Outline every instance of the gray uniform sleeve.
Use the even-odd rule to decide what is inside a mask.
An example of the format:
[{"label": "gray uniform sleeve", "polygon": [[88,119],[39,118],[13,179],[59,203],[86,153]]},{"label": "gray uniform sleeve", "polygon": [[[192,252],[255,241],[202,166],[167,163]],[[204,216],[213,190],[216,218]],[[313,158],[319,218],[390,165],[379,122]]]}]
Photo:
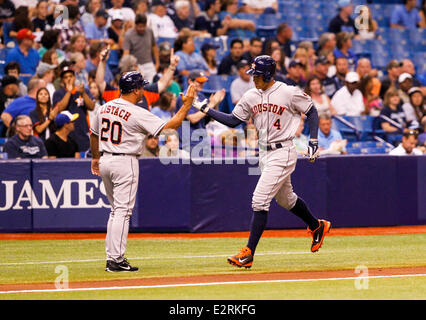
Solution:
[{"label": "gray uniform sleeve", "polygon": [[146,132],[151,135],[156,136],[161,132],[166,123],[160,118],[148,111],[142,108],[140,108],[140,115],[137,120],[138,121],[138,125],[140,128],[142,132]]},{"label": "gray uniform sleeve", "polygon": [[233,110],[232,113],[234,116],[244,122],[249,120],[251,116],[251,110],[250,106],[247,102],[248,99],[247,99],[246,95],[244,95],[237,104]]},{"label": "gray uniform sleeve", "polygon": [[291,99],[291,109],[296,112],[300,112],[306,114],[310,109],[313,104],[311,97],[309,96],[301,90],[295,87],[295,91]]},{"label": "gray uniform sleeve", "polygon": [[95,109],[93,118],[91,119],[93,120],[91,124],[90,122],[90,131],[94,134],[98,136],[99,136],[99,110],[102,108],[100,107],[99,107]]}]

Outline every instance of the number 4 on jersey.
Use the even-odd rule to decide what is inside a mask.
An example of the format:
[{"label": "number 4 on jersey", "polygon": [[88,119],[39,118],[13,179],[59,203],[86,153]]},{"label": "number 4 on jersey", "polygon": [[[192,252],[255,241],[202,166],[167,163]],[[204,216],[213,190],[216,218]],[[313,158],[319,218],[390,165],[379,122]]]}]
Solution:
[{"label": "number 4 on jersey", "polygon": [[273,126],[277,128],[277,130],[280,130],[281,128],[281,124],[280,119],[278,119],[274,122]]}]

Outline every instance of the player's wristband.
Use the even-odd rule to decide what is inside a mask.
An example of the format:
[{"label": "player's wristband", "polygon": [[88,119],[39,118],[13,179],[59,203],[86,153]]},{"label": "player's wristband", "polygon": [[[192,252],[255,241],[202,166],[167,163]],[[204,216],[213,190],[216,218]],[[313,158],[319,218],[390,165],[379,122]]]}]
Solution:
[{"label": "player's wristband", "polygon": [[209,108],[207,104],[203,105],[200,109],[200,111],[206,114],[208,112]]}]

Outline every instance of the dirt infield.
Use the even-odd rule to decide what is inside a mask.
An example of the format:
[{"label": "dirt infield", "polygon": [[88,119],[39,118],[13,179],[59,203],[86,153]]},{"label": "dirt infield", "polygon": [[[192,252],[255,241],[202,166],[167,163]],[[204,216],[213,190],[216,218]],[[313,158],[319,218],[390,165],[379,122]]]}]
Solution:
[{"label": "dirt infield", "polygon": [[[107,290],[108,288],[119,289],[125,289],[129,287],[133,289],[136,287],[142,288],[147,287],[161,287],[185,285],[198,285],[219,284],[249,282],[267,282],[313,280],[351,279],[361,276],[352,270],[337,270],[335,271],[290,272],[272,273],[252,273],[248,270],[246,274],[228,274],[174,277],[162,277],[118,280],[100,281],[70,282],[68,289],[73,290],[83,289],[100,290]],[[368,269],[368,277],[412,276],[415,275],[426,275],[426,266],[421,267],[399,268],[390,268]],[[26,292],[48,291],[57,290],[53,283],[40,283],[36,284],[24,284],[0,285],[0,294]]]},{"label": "dirt infield", "polygon": [[[385,227],[350,228],[333,228],[328,236],[384,235],[426,233],[426,225],[420,226],[407,226]],[[91,239],[105,239],[105,233],[4,233],[0,235],[0,240],[68,240]],[[129,233],[129,239],[155,239],[174,238],[178,239],[205,238],[246,238],[250,234],[247,232],[225,232],[221,233]],[[293,229],[291,230],[266,230],[262,237],[307,237],[307,229]]]}]

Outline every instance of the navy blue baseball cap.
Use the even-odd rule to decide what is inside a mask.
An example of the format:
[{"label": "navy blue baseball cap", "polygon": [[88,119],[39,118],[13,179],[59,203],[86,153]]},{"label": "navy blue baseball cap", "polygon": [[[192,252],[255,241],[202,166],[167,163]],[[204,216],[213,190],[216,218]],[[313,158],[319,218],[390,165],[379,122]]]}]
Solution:
[{"label": "navy blue baseball cap", "polygon": [[121,77],[119,81],[119,87],[122,94],[126,94],[130,93],[134,90],[143,88],[146,85],[150,83],[144,79],[141,73],[140,73],[136,71],[129,71],[131,72],[124,73]]},{"label": "navy blue baseball cap", "polygon": [[251,75],[258,76],[262,75],[265,82],[268,82],[272,80],[275,74],[276,68],[276,63],[273,59],[273,58],[267,55],[262,55],[257,57],[256,57],[252,63],[251,67],[250,69],[246,71],[246,73]]},{"label": "navy blue baseball cap", "polygon": [[68,111],[63,111],[57,115],[55,121],[56,126],[59,128],[68,123],[73,122],[80,116],[78,115],[80,114],[76,113],[73,114]]}]

